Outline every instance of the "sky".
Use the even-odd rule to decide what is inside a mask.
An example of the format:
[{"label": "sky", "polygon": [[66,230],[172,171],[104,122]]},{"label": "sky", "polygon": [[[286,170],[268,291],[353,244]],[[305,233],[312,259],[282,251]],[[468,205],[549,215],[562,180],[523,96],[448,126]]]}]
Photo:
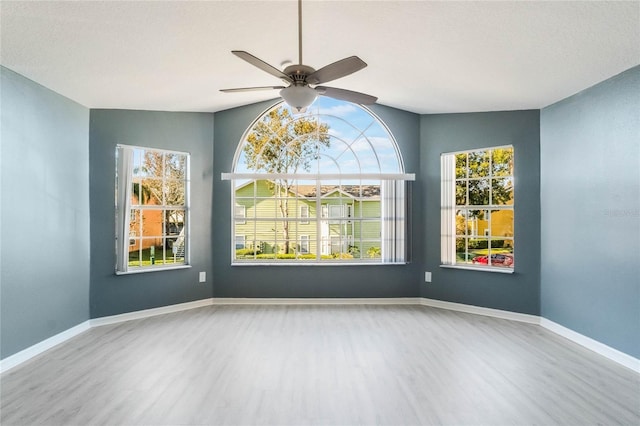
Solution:
[{"label": "sky", "polygon": [[[300,114],[290,113],[294,120],[303,117],[317,117],[321,122],[329,125],[330,143],[328,147],[323,147],[320,153],[319,162],[312,169],[312,173],[319,169],[321,173],[341,174],[348,173],[400,173],[404,172],[400,155],[392,136],[382,123],[366,109],[358,105],[322,96],[319,96],[313,104],[308,108],[306,113]],[[240,173],[254,172],[247,169],[242,149],[244,138],[250,134],[251,129],[247,129],[242,141],[239,145],[236,155],[237,160],[233,172]]]}]

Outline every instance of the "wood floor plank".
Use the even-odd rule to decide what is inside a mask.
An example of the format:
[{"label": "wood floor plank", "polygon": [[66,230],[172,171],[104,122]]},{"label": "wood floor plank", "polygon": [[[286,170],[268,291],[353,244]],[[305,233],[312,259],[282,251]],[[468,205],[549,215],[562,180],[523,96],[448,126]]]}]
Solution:
[{"label": "wood floor plank", "polygon": [[305,306],[213,306],[95,328],[0,376],[0,422],[4,425],[511,425],[515,424],[564,425],[640,425],[640,376],[608,360],[538,326],[420,306]]}]

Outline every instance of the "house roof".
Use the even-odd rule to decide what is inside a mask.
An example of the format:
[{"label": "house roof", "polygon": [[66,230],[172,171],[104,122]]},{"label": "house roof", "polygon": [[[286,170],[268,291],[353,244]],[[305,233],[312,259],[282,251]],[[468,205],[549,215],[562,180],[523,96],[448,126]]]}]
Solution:
[{"label": "house roof", "polygon": [[[340,192],[345,195],[355,198],[379,198],[380,194],[380,185],[345,185],[338,187],[334,185],[322,185],[320,188],[320,195],[324,197],[332,194],[336,192]],[[299,185],[297,188],[297,194],[307,197],[316,197],[316,185]]]},{"label": "house roof", "polygon": [[[332,185],[321,185],[320,190],[321,197],[325,197],[337,192],[339,192],[346,196],[354,198],[370,199],[379,199],[380,195],[380,185],[344,185],[340,186]],[[293,195],[311,198],[316,196],[316,185],[296,185],[292,190]],[[252,183],[254,181],[247,181],[236,187],[235,191],[237,191]]]}]

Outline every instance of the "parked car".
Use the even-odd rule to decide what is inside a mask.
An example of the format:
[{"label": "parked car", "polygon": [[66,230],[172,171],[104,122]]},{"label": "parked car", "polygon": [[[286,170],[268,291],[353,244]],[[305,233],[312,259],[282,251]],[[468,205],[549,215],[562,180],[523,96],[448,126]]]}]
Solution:
[{"label": "parked car", "polygon": [[[513,265],[514,261],[513,255],[509,254],[491,254],[491,266],[502,266],[509,267]],[[477,256],[472,259],[472,263],[488,264],[489,262],[489,256],[485,255],[483,256]]]}]

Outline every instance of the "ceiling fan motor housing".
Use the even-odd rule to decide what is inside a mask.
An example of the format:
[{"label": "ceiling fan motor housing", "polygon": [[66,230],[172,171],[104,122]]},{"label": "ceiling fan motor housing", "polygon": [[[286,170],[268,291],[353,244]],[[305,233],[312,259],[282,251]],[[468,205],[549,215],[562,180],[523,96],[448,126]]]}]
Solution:
[{"label": "ceiling fan motor housing", "polygon": [[299,64],[295,65],[290,65],[284,69],[283,73],[291,77],[295,86],[311,83],[306,80],[309,75],[315,72],[315,69],[309,66]]}]

